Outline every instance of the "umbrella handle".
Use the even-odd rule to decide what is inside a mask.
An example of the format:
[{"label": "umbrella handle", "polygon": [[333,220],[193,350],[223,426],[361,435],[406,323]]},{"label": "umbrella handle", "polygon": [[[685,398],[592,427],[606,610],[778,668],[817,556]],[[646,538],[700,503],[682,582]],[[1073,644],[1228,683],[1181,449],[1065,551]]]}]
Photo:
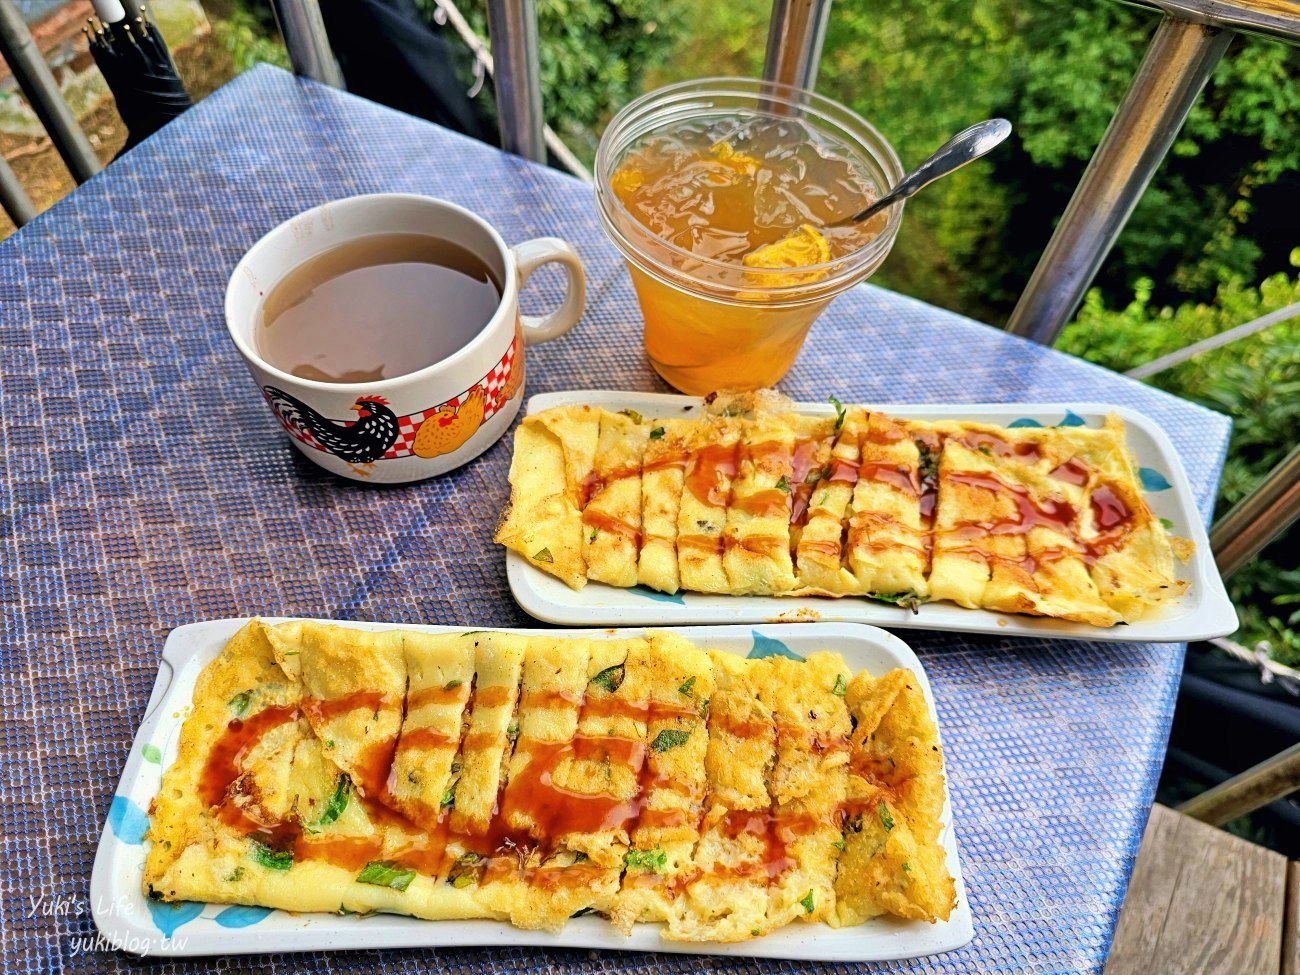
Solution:
[{"label": "umbrella handle", "polygon": [[115,24],[126,19],[127,14],[121,0],[92,0],[92,5],[98,18],[105,24]]}]

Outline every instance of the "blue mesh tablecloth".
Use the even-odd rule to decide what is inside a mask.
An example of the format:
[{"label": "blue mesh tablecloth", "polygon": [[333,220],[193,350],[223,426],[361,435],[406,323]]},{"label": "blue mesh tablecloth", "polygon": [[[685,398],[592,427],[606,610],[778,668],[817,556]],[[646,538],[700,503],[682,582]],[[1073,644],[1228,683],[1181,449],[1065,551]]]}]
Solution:
[{"label": "blue mesh tablecloth", "polygon": [[[441,195],[485,214],[511,243],[538,235],[563,234],[580,250],[590,272],[590,304],[584,322],[565,339],[530,351],[528,392],[582,387],[664,390],[641,354],[639,316],[628,277],[597,225],[591,191],[574,180],[434,127],[266,67],[245,74],[108,168],[0,247],[0,610],[4,629],[0,681],[0,965],[6,973],[58,971],[425,972],[791,972],[812,966],[685,956],[508,950],[370,952],[153,963],[82,947],[92,928],[87,889],[95,845],[170,628],[199,619],[260,613],[489,626],[528,623],[511,599],[491,529],[506,499],[507,440],[464,469],[418,487],[378,490],[332,480],[299,458],[251,383],[223,328],[222,298],[227,275],[246,248],[279,221],[328,199],[383,189]],[[908,631],[936,691],[976,937],[963,951],[881,968],[921,972],[1094,972],[1102,965],[1161,765],[1184,648],[1176,645],[1125,645],[967,637]],[[1169,431],[1208,516],[1229,428],[1227,419],[1105,371],[888,291],[864,286],[836,300],[782,388],[798,398],[823,399],[829,389],[861,401],[1110,401],[1141,409]],[[549,303],[559,282],[543,281],[532,299]]]}]

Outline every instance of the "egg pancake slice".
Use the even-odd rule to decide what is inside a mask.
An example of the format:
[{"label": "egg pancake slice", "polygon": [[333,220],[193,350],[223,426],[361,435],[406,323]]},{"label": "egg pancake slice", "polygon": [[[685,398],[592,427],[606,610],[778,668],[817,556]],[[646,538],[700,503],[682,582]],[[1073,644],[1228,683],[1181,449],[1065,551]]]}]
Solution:
[{"label": "egg pancake slice", "polygon": [[782,415],[760,413],[754,421],[745,424],[723,535],[724,549],[723,564],[731,593],[766,595],[791,590],[794,586],[789,530],[794,477],[793,462],[795,434]]},{"label": "egg pancake slice", "polygon": [[509,475],[512,499],[494,539],[528,559],[533,564],[578,590],[587,582],[583,543],[582,508],[587,498],[587,480],[594,464],[602,411],[586,406],[558,408],[525,418],[515,433],[515,448]]},{"label": "egg pancake slice", "polygon": [[642,464],[642,536],[637,568],[637,583],[663,592],[676,593],[680,587],[677,548],[678,519],[688,453],[688,441],[695,422],[677,419],[651,421]]},{"label": "egg pancake slice", "polygon": [[626,413],[619,414],[605,413],[601,417],[599,438],[594,468],[588,486],[588,497],[582,513],[583,544],[588,579],[622,587],[631,587],[637,583],[637,561],[641,540],[641,476],[642,460],[650,429],[638,414],[634,418]]},{"label": "egg pancake slice", "polygon": [[624,857],[625,865],[620,893],[609,912],[611,921],[626,933],[637,921],[667,921],[677,915],[678,895],[694,871],[693,853],[699,838],[699,826],[706,794],[705,755],[708,743],[707,733],[694,733],[703,722],[714,687],[712,664],[707,654],[681,638],[667,633],[651,634],[643,691],[647,702],[645,740],[648,746],[643,767],[641,803]]},{"label": "egg pancake slice", "polygon": [[861,594],[863,590],[859,581],[845,563],[847,557],[845,524],[859,471],[861,442],[867,428],[867,412],[860,407],[847,407],[828,460],[823,467],[820,479],[809,497],[806,521],[795,545],[799,592],[832,595]]},{"label": "egg pancake slice", "polygon": [[689,453],[679,506],[677,543],[679,575],[682,588],[705,592],[729,593],[732,587],[723,563],[723,532],[726,525],[733,483],[738,471],[742,422],[732,417],[707,416],[701,418],[688,440]]},{"label": "egg pancake slice", "polygon": [[923,599],[927,596],[928,544],[929,516],[922,503],[922,455],[907,426],[880,413],[871,413],[861,442],[859,470],[848,517],[848,563],[863,592],[901,600]]},{"label": "egg pancake slice", "polygon": [[943,797],[942,758],[935,728],[914,677],[905,670],[894,670],[877,679],[861,673],[848,682],[846,704],[857,725],[851,736],[848,781],[848,804],[835,884],[835,910],[827,919],[836,926],[849,926],[886,913],[913,919],[947,918],[955,905],[955,890],[939,839]]}]

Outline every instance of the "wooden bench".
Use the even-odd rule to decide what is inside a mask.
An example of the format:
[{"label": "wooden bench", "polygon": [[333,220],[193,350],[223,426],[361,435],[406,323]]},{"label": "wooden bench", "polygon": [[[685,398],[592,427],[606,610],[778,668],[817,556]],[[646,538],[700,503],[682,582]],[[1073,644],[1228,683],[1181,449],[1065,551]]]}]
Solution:
[{"label": "wooden bench", "polygon": [[1300,906],[1300,864],[1290,863],[1281,855],[1161,805],[1155,806],[1149,819],[1120,916],[1105,971],[1106,975],[1200,975],[1300,975],[1300,946],[1295,935]]}]

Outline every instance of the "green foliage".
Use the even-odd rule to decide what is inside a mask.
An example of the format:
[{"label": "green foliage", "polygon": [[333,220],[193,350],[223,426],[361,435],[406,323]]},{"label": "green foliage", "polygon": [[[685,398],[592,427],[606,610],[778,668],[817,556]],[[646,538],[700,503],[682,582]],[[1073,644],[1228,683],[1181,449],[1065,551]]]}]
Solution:
[{"label": "green foliage", "polygon": [[[1300,428],[1300,318],[1295,318],[1150,377],[1154,385],[1233,417],[1234,424],[1219,494],[1218,514],[1249,492],[1295,445],[1295,431]],[[1300,300],[1300,278],[1278,273],[1254,288],[1233,279],[1219,286],[1213,303],[1184,303],[1176,308],[1152,306],[1150,281],[1140,282],[1137,294],[1124,308],[1107,309],[1098,290],[1090,292],[1077,321],[1065,329],[1057,347],[1113,369],[1125,370]],[[1243,621],[1237,639],[1250,645],[1267,640],[1274,657],[1291,665],[1300,665],[1300,573],[1291,554],[1300,540],[1300,532],[1293,528],[1229,581],[1229,589]],[[1300,247],[1292,255],[1292,263],[1300,267]]]},{"label": "green foliage", "polygon": [[[538,4],[539,51],[544,113],[549,124],[564,136],[572,149],[588,161],[594,156],[598,130],[608,117],[641,92],[645,72],[666,55],[674,43],[674,0],[545,0]],[[465,0],[457,5],[479,37],[488,38],[485,0]],[[433,22],[436,0],[415,0],[427,21]],[[483,88],[489,111],[495,112],[490,85]]]},{"label": "green foliage", "polygon": [[212,29],[218,41],[232,56],[236,70],[241,73],[260,61],[286,69],[292,68],[287,53],[279,38],[268,5],[260,5],[244,0],[238,0],[231,7],[227,16],[213,20]]}]

